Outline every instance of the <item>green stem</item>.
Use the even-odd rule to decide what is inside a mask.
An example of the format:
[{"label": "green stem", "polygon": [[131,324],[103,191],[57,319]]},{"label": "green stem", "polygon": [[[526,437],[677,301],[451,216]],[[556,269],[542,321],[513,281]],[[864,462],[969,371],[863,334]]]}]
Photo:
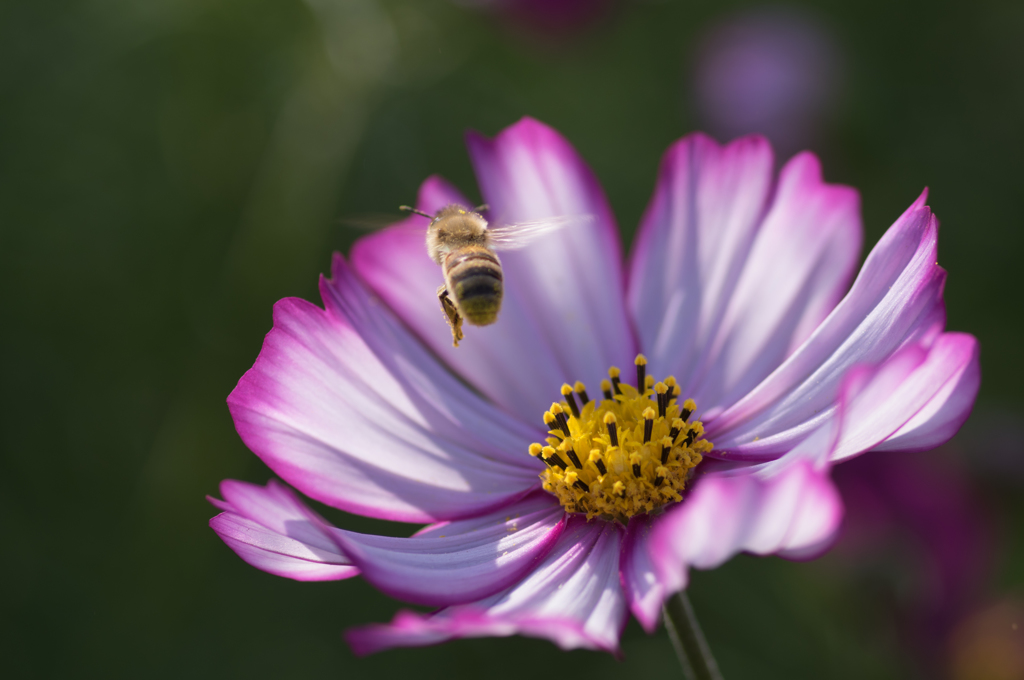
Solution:
[{"label": "green stem", "polygon": [[699,625],[692,607],[684,591],[680,591],[666,602],[663,613],[667,630],[682,667],[684,676],[689,680],[724,680]]}]

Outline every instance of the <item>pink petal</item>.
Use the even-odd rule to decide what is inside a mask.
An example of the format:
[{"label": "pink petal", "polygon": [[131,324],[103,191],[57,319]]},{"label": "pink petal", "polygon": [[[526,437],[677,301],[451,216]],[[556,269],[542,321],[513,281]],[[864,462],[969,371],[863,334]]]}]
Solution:
[{"label": "pink petal", "polygon": [[655,518],[649,515],[636,515],[630,519],[623,542],[621,558],[621,581],[630,609],[646,631],[650,633],[655,630],[660,619],[662,605],[669,594],[659,576],[656,565],[652,558],[650,541],[655,523]]},{"label": "pink petal", "polygon": [[585,648],[617,652],[619,637],[626,621],[627,612],[618,575],[621,528],[613,523],[593,522],[574,516],[545,560],[521,582],[509,589],[474,603],[446,608],[430,616],[400,611],[390,624],[368,626],[347,631],[346,638],[357,654],[363,655],[395,647],[424,646],[464,637],[503,636],[517,634],[550,639],[564,649]]},{"label": "pink petal", "polygon": [[[508,295],[532,321],[529,334],[537,333],[555,355],[560,372],[544,381],[547,390],[527,405],[529,416],[536,418],[537,408],[547,406],[561,382],[577,380],[599,382],[611,365],[627,366],[633,361],[636,349],[624,305],[624,279],[620,238],[612,211],[596,177],[568,141],[555,130],[527,116],[491,140],[474,133],[467,134],[467,143],[483,196],[490,205],[492,218],[499,224],[541,219],[557,216],[589,216],[591,220],[576,223],[549,234],[525,249],[503,253],[502,258]],[[530,362],[533,353],[521,343],[528,336],[524,328],[516,339],[504,338],[500,353],[494,353],[517,367]],[[497,327],[491,342],[499,341]]]},{"label": "pink petal", "polygon": [[334,260],[334,280],[320,282],[327,311],[295,298],[280,301],[275,307],[275,323],[253,368],[245,374],[227,401],[239,432],[246,444],[280,476],[312,498],[358,514],[403,521],[424,522],[471,516],[508,504],[538,485],[538,464],[525,452],[530,442],[536,440],[537,431],[521,425],[481,399],[450,375],[392,315],[368,294],[339,256]]},{"label": "pink petal", "polygon": [[980,385],[979,347],[976,339],[970,335],[946,332],[929,351],[929,357],[918,373],[929,381],[931,389],[926,392],[929,396],[927,402],[901,427],[873,449],[879,451],[914,451],[929,450],[949,440],[960,428],[970,414]]},{"label": "pink petal", "polygon": [[417,604],[439,607],[481,599],[515,584],[542,559],[561,534],[565,523],[565,513],[555,498],[544,492],[539,492],[497,512],[469,520],[462,520],[433,527],[410,538],[395,538],[340,531],[332,535],[341,551],[351,559],[370,583],[390,596]]},{"label": "pink petal", "polygon": [[793,558],[807,557],[820,552],[833,537],[842,517],[841,499],[826,470],[800,458],[773,476],[753,474],[727,475],[705,475],[686,499],[657,519],[648,542],[650,559],[654,562],[665,593],[676,592],[686,587],[688,568],[710,569],[720,565],[742,550],[762,555],[774,553]]},{"label": "pink petal", "polygon": [[756,236],[715,337],[703,350],[693,385],[684,393],[708,412],[729,406],[756,386],[789,356],[832,310],[848,288],[858,262],[862,238],[859,196],[852,188],[823,183],[819,160],[809,152],[795,157],[782,169],[773,202]]},{"label": "pink petal", "polygon": [[[854,369],[844,382],[841,394],[842,425],[840,438],[829,456],[835,461],[851,457],[877,447],[886,448],[885,441],[909,424],[914,431],[906,430],[918,441],[940,434],[937,444],[942,443],[957,430],[969,411],[978,387],[977,342],[973,337],[965,334],[948,333],[941,336],[928,348],[916,344],[906,346],[882,364]],[[889,445],[896,450],[902,443],[898,441]]]},{"label": "pink petal", "polygon": [[638,232],[630,265],[628,303],[641,342],[650,364],[649,371],[656,375],[674,374],[687,394],[698,381],[703,353],[712,347],[768,206],[772,183],[773,156],[768,142],[760,137],[746,137],[723,147],[703,134],[694,134],[681,139],[666,152],[661,164],[657,185]]},{"label": "pink petal", "polygon": [[269,573],[302,581],[338,580],[358,575],[359,570],[330,537],[331,527],[296,498],[290,490],[273,480],[265,487],[227,479],[221,485],[223,500],[209,499],[224,512],[211,519],[210,525],[227,544],[247,563]]},{"label": "pink petal", "polygon": [[[398,225],[361,239],[352,249],[352,266],[370,286],[448,366],[492,400],[528,422],[539,422],[539,416],[558,395],[558,388],[565,381],[553,350],[540,337],[522,299],[509,290],[508,275],[499,322],[489,327],[464,327],[466,336],[457,349],[452,346],[452,336],[439,305],[436,290],[444,281],[441,269],[428,257],[425,245],[426,218],[414,215]],[[431,176],[421,187],[416,207],[431,214],[450,202],[469,206],[469,201],[443,179]]]},{"label": "pink petal", "polygon": [[942,291],[946,273],[936,263],[937,221],[925,204],[924,193],[885,234],[868,257],[850,292],[802,346],[750,393],[726,411],[706,418],[707,437],[716,443],[715,455],[734,460],[769,460],[781,456],[836,414],[840,384],[849,371],[859,364],[879,364],[907,342],[927,343],[939,335],[945,321]]},{"label": "pink petal", "polygon": [[[579,380],[596,385],[611,365],[629,366],[636,350],[623,305],[623,280],[618,232],[609,206],[593,174],[563,137],[535,120],[526,118],[489,140],[472,133],[467,140],[483,195],[491,206],[489,217],[497,224],[564,216],[592,216],[546,235],[529,247],[501,253],[505,289],[499,322],[489,327],[465,327],[466,338],[455,349],[436,298],[436,288],[443,282],[442,271],[427,257],[423,240],[426,218],[411,218],[403,224],[358,242],[352,251],[353,266],[374,289],[449,366],[496,403],[529,422],[538,422],[564,382]],[[422,186],[418,206],[429,213],[450,202],[469,203],[444,181],[433,178]]]}]

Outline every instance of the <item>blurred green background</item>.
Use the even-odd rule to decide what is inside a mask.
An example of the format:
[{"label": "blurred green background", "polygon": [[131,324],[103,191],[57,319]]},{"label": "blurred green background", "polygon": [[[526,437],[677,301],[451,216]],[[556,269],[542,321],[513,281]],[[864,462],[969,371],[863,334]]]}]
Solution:
[{"label": "blurred green background", "polygon": [[[718,124],[701,110],[696,84],[700,47],[719,26],[763,6],[740,2],[620,1],[558,26],[473,3],[437,0],[13,0],[0,4],[0,277],[3,293],[0,526],[4,548],[0,648],[7,677],[506,677],[676,677],[677,669],[664,630],[649,638],[632,622],[624,637],[625,661],[590,652],[563,653],[546,640],[474,640],[356,659],[339,637],[349,625],[388,620],[399,606],[359,580],[307,585],[269,576],[242,563],[206,526],[214,510],[204,499],[225,476],[263,483],[271,474],[239,441],[223,400],[258,353],[277,298],[316,298],[317,275],[360,234],[346,224],[410,203],[425,176],[438,172],[478,197],[461,136],[468,127],[491,135],[527,114],[565,133],[603,181],[628,245],[653,186],[659,156],[679,136]],[[992,561],[965,615],[999,605],[1016,617],[1024,572],[1024,397],[1022,249],[1024,244],[1024,5],[1018,0],[936,1],[793,2],[780,9],[817,25],[835,59],[830,106],[823,107],[810,142],[822,158],[827,179],[861,189],[868,248],[927,184],[941,223],[940,260],[948,270],[949,327],[981,338],[984,379],[975,414],[956,440],[942,452],[987,518],[978,530],[991,536]],[[690,594],[727,678],[1024,677],[951,668],[944,650],[931,660],[911,650],[897,629],[901,593],[914,586],[914,571],[864,567],[835,554],[807,564],[744,557],[695,578]],[[405,534],[409,529],[323,511],[344,527]]]}]

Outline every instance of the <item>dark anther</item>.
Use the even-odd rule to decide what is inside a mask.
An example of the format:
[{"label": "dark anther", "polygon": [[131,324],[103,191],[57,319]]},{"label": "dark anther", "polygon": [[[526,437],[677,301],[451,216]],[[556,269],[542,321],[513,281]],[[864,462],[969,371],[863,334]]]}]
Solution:
[{"label": "dark anther", "polygon": [[611,383],[606,379],[601,381],[601,386],[603,394],[605,400],[612,400],[613,396],[611,390]]},{"label": "dark anther", "polygon": [[639,464],[633,464],[632,467],[634,477],[639,478],[641,475],[641,465]]},{"label": "dark anther", "polygon": [[580,397],[582,405],[585,406],[588,404],[590,400],[588,396],[584,386],[580,381],[575,384],[575,391]]},{"label": "dark anther", "polygon": [[646,363],[647,362],[636,364],[637,382],[638,390],[641,395],[645,392],[646,370]]},{"label": "dark anther", "polygon": [[589,486],[581,480],[577,479],[573,484],[573,486],[585,492],[589,492]]},{"label": "dark anther", "polygon": [[574,392],[570,391],[564,395],[565,396],[570,410],[573,416],[580,419],[580,412],[573,393]]},{"label": "dark anther", "polygon": [[664,478],[659,476],[655,478],[654,482],[654,486],[659,486],[663,483],[664,479]]},{"label": "dark anther", "polygon": [[561,429],[567,437],[570,437],[571,435],[568,422],[564,412],[560,412],[555,415],[556,419]]},{"label": "dark anther", "polygon": [[692,413],[690,409],[683,408],[680,416],[683,421],[688,421]]},{"label": "dark anther", "polygon": [[684,446],[690,446],[693,442],[695,438],[696,434],[696,430],[690,430],[688,433],[684,442]]},{"label": "dark anther", "polygon": [[567,465],[563,459],[556,453],[554,453],[544,462],[552,462],[562,468],[563,470],[567,470]]},{"label": "dark anther", "polygon": [[607,469],[603,462],[599,459],[595,460],[595,464],[600,474],[603,475],[607,474]]},{"label": "dark anther", "polygon": [[661,455],[661,463],[663,466],[667,464],[668,459],[671,449],[672,448],[663,445]]},{"label": "dark anther", "polygon": [[680,429],[677,427],[671,427],[669,437],[674,444],[677,438],[680,433]]},{"label": "dark anther", "polygon": [[644,435],[643,442],[649,444],[653,430],[653,420],[645,418],[644,429]]},{"label": "dark anther", "polygon": [[620,387],[621,382],[619,376],[615,376],[611,378],[611,380],[613,389],[615,394],[618,395],[622,394]]},{"label": "dark anther", "polygon": [[658,408],[659,414],[663,419],[666,415],[666,409],[668,401],[668,394],[661,394],[657,394]]},{"label": "dark anther", "polygon": [[574,449],[570,446],[565,451],[570,460],[576,468],[581,469],[583,467]]},{"label": "dark anther", "polygon": [[612,446],[618,447],[619,443],[617,433],[617,426],[615,422],[607,423],[607,427],[610,439]]}]

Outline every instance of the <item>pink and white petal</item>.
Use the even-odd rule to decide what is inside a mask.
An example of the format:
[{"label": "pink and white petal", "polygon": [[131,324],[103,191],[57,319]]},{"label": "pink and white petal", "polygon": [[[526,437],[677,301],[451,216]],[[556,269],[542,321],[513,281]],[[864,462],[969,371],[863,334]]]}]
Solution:
[{"label": "pink and white petal", "polygon": [[524,635],[550,639],[564,649],[582,648],[599,649],[617,653],[619,639],[628,613],[619,580],[619,557],[622,529],[614,523],[591,522],[576,516],[570,518],[561,536],[544,561],[522,581],[509,589],[474,603],[450,607],[429,615],[401,611],[390,624],[368,626],[347,631],[346,638],[357,654],[364,655],[395,647],[426,646],[458,638],[492,636]]},{"label": "pink and white petal", "polygon": [[635,516],[630,519],[623,542],[621,558],[621,581],[630,610],[649,634],[655,630],[659,622],[662,606],[669,594],[660,578],[655,563],[652,558],[650,541],[654,524],[654,517],[645,514]]},{"label": "pink and white petal", "polygon": [[[534,420],[548,407],[562,382],[599,382],[611,365],[628,366],[635,356],[636,346],[624,305],[624,279],[618,230],[606,198],[594,174],[570,144],[553,129],[533,119],[525,117],[490,140],[474,133],[466,135],[469,151],[483,196],[490,206],[490,216],[497,225],[556,217],[590,217],[549,233],[523,249],[501,252],[505,289],[502,317],[495,326],[467,331],[464,349],[460,344],[457,368],[470,376],[480,365],[501,364],[505,373],[501,383],[483,390],[500,404],[523,416]],[[536,379],[527,367],[538,362],[536,356],[553,357],[555,364]]]},{"label": "pink and white petal", "polygon": [[224,500],[208,499],[223,512],[210,520],[210,527],[247,563],[269,573],[302,581],[340,580],[359,575],[359,570],[330,537],[331,527],[298,499],[289,489],[272,480],[264,487],[232,480],[226,480],[220,484]]},{"label": "pink and white petal", "polygon": [[936,336],[945,318],[942,297],[945,273],[936,261],[937,221],[925,204],[924,193],[885,234],[868,257],[850,292],[809,338],[784,363],[741,400],[721,413],[705,417],[706,436],[717,445],[712,455],[734,460],[771,460],[784,454],[837,413],[840,386],[847,373],[858,364],[879,364],[904,345]]},{"label": "pink and white petal", "polygon": [[823,183],[820,162],[812,153],[802,153],[791,159],[781,171],[777,188],[728,303],[727,310],[714,338],[705,346],[698,362],[699,368],[685,394],[693,399],[707,412],[716,412],[736,402],[777,368],[805,340],[837,304],[849,287],[859,259],[862,237],[859,195],[853,188]]},{"label": "pink and white petal", "polygon": [[651,370],[656,375],[674,374],[684,388],[691,388],[699,377],[702,356],[718,334],[728,306],[765,215],[773,183],[773,153],[767,141],[759,136],[746,137],[723,146],[703,134],[692,134],[675,143],[663,156],[655,191],[642,220],[631,258],[627,302]]},{"label": "pink and white petal", "polygon": [[355,564],[370,583],[390,596],[417,604],[436,607],[458,604],[481,599],[513,585],[540,562],[561,534],[565,524],[565,513],[555,498],[544,492],[538,492],[497,512],[473,519],[445,523],[442,527],[407,538],[396,538],[341,531],[332,534],[337,546]]},{"label": "pink and white petal", "polygon": [[275,305],[274,325],[254,366],[245,374],[227,401],[244,443],[284,479],[312,498],[354,513],[400,521],[425,522],[473,516],[510,503],[537,486],[537,463],[524,453],[537,434],[479,398],[450,375],[385,308],[376,303],[339,257],[335,258],[334,281],[320,283],[327,311],[302,300],[286,299]]},{"label": "pink and white petal", "polygon": [[742,551],[763,555],[776,554],[791,558],[804,558],[820,552],[831,540],[841,521],[842,505],[840,495],[829,477],[827,467],[822,467],[807,459],[798,459],[776,474],[705,475],[686,499],[657,519],[649,539],[650,557],[667,594],[686,588],[689,568],[708,569],[716,567]]},{"label": "pink and white petal", "polygon": [[[447,365],[494,402],[529,422],[536,422],[558,392],[561,383],[565,381],[553,350],[538,333],[535,322],[527,311],[529,303],[510,293],[507,282],[499,321],[491,327],[463,327],[466,335],[458,348],[452,347],[452,336],[437,298],[437,289],[444,281],[441,268],[428,257],[425,245],[425,234],[429,219],[414,215],[397,225],[361,239],[354,245],[351,256],[353,269]],[[470,204],[455,188],[439,177],[430,177],[420,188],[417,208],[431,214],[449,203]]]},{"label": "pink and white petal", "polygon": [[949,440],[960,428],[970,414],[980,385],[979,347],[976,339],[970,335],[955,333],[946,333],[930,348],[928,360],[918,373],[929,380],[931,389],[926,393],[930,395],[926,403],[901,427],[872,449],[876,451],[921,451],[931,449]]}]

